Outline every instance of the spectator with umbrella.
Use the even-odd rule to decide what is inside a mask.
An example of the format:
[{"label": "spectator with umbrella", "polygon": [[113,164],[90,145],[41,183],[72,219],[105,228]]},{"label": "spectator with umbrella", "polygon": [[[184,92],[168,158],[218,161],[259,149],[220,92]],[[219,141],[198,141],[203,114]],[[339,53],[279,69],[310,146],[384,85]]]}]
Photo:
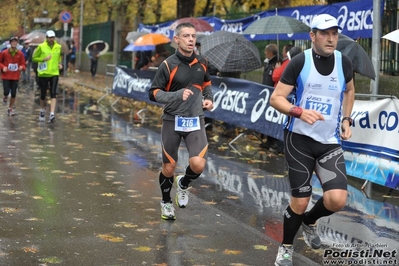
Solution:
[{"label": "spectator with umbrella", "polygon": [[135,69],[138,70],[144,70],[147,68],[152,56],[152,51],[150,50],[148,51],[138,51],[136,52],[135,63]]},{"label": "spectator with umbrella", "polygon": [[150,66],[157,67],[168,57],[170,56],[170,52],[165,48],[164,44],[160,44],[155,46],[155,55],[151,57],[151,61]]},{"label": "spectator with umbrella", "polygon": [[109,47],[108,43],[105,42],[101,40],[97,40],[88,44],[85,50],[86,52],[89,56],[91,64],[90,67],[90,71],[93,78],[95,77],[97,70],[98,63],[99,57],[108,51]]},{"label": "spectator with umbrella", "polygon": [[[275,86],[275,82],[273,80],[273,74],[275,70],[275,67],[278,62],[279,57],[278,52],[278,47],[276,44],[272,43],[267,45],[266,46],[264,52],[265,56],[263,76],[262,83],[270,87],[274,87]],[[278,139],[274,138],[275,137],[268,136],[266,142],[263,142],[259,144],[260,147],[264,149],[268,149],[268,150],[273,152],[279,150],[279,143]],[[261,135],[262,139],[265,136]]]},{"label": "spectator with umbrella", "polygon": [[[243,35],[226,31],[218,31],[211,34],[202,36],[201,41],[201,55],[209,61],[209,66],[208,70],[210,74],[217,74],[222,77],[239,78],[241,73],[248,72],[260,68],[262,65],[258,48],[253,43],[246,39]],[[225,129],[223,134],[228,137],[232,137],[236,133],[233,125],[224,122]]]},{"label": "spectator with umbrella", "polygon": [[281,60],[276,63],[275,66],[274,70],[272,74],[272,79],[274,83],[274,87],[276,86],[281,77],[282,73],[284,70],[290,59],[288,58],[288,54],[290,50],[293,46],[292,44],[288,44],[284,46],[282,50],[282,56]]},{"label": "spectator with umbrella", "polygon": [[93,78],[95,77],[97,69],[98,63],[98,59],[100,55],[100,51],[97,48],[97,44],[94,44],[92,48],[89,53],[90,60],[91,62],[90,71]]},{"label": "spectator with umbrella", "polygon": [[263,76],[262,83],[271,87],[274,87],[274,82],[272,78],[273,72],[278,61],[279,56],[278,55],[278,48],[276,44],[272,43],[267,45],[266,46],[264,52],[265,55],[264,66]]}]

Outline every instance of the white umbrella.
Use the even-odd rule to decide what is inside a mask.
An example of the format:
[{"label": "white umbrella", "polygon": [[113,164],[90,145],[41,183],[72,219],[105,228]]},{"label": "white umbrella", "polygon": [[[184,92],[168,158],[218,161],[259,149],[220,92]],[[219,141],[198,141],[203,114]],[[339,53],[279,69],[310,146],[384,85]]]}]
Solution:
[{"label": "white umbrella", "polygon": [[86,46],[85,52],[88,54],[89,54],[91,49],[92,49],[94,45],[96,45],[100,55],[102,55],[106,53],[108,51],[109,47],[108,43],[101,40],[97,40],[90,43]]},{"label": "white umbrella", "polygon": [[396,30],[391,32],[381,37],[383,38],[394,42],[399,43],[399,29]]},{"label": "white umbrella", "polygon": [[127,33],[126,41],[127,41],[131,44],[135,42],[138,38],[146,34],[147,34],[147,32],[143,32],[134,31]]}]

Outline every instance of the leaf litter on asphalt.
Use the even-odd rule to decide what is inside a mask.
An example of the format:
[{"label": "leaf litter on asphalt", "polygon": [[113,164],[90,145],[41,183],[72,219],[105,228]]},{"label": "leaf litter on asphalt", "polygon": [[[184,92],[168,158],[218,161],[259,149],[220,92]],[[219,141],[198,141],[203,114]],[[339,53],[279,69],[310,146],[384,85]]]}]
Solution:
[{"label": "leaf litter on asphalt", "polygon": [[51,257],[43,258],[39,259],[40,262],[54,264],[58,264],[62,263],[62,259],[59,258],[55,256]]},{"label": "leaf litter on asphalt", "polygon": [[97,237],[105,241],[114,242],[122,242],[124,241],[123,238],[114,236],[110,234],[96,234],[96,238]]}]

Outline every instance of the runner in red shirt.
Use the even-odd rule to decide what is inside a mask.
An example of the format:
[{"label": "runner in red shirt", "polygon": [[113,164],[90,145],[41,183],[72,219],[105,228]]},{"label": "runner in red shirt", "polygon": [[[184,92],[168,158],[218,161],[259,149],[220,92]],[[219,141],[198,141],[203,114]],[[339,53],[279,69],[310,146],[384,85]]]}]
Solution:
[{"label": "runner in red shirt", "polygon": [[15,103],[16,93],[20,76],[22,70],[25,70],[25,60],[24,55],[21,51],[17,49],[18,41],[18,37],[15,36],[10,38],[10,42],[11,48],[7,49],[0,53],[0,66],[1,74],[3,82],[4,96],[3,101],[3,105],[7,105],[7,98],[11,91],[11,98],[9,103],[9,107],[7,113],[9,116],[13,116],[15,114],[13,108]]}]

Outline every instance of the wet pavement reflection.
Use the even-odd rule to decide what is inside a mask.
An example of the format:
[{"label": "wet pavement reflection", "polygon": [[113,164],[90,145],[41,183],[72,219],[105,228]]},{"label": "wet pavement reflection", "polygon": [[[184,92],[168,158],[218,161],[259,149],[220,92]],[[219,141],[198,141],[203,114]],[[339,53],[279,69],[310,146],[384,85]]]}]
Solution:
[{"label": "wet pavement reflection", "polygon": [[[227,144],[232,138],[225,137],[216,125],[209,132],[210,150],[206,169],[199,180],[193,184],[189,206],[185,209],[176,209],[176,222],[160,220],[158,174],[161,164],[159,115],[150,114],[145,124],[141,124],[136,112],[118,112],[106,105],[95,105],[99,96],[68,90],[64,102],[60,97],[56,124],[39,123],[37,117],[39,108],[37,91],[28,90],[19,94],[17,100],[17,116],[7,117],[5,107],[0,110],[0,142],[3,148],[0,154],[1,182],[0,187],[1,214],[0,265],[249,265],[273,265],[278,245],[282,237],[282,213],[289,201],[290,193],[283,156],[259,149],[257,140],[250,135],[245,135],[234,143],[236,151]],[[399,193],[385,188],[373,187],[369,197],[359,190],[363,183],[351,179],[347,205],[342,211],[319,221],[319,229],[324,247],[316,252],[305,245],[300,231],[296,240],[294,265],[326,265],[323,256],[327,250],[365,250],[367,245],[387,251],[399,250]],[[178,174],[184,171],[189,157],[183,144],[179,152]],[[313,203],[321,196],[322,190],[315,180]],[[349,255],[346,261],[359,262]]]}]

